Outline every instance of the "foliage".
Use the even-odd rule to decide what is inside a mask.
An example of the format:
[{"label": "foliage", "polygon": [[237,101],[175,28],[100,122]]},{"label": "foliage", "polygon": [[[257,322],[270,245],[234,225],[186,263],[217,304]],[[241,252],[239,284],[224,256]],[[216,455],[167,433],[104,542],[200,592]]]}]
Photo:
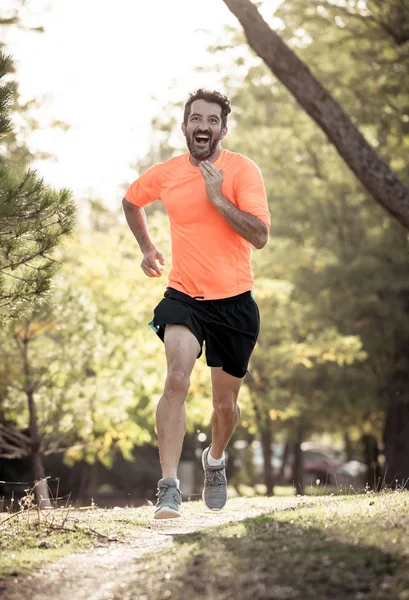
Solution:
[{"label": "foliage", "polygon": [[[124,455],[129,457],[134,444],[150,441],[152,432],[152,412],[143,396],[139,397],[140,403],[135,407],[133,386],[124,378],[124,371],[118,367],[118,358],[115,354],[115,336],[112,332],[104,331],[97,319],[97,307],[92,301],[88,291],[77,286],[74,293],[61,278],[58,287],[52,298],[53,306],[46,306],[21,321],[14,321],[11,329],[12,339],[4,339],[2,345],[3,364],[5,373],[13,373],[4,402],[4,416],[23,431],[29,424],[24,392],[31,388],[35,395],[43,453],[68,450],[67,459],[72,460],[83,458],[91,462],[97,458],[103,462],[109,462],[109,452],[113,443]],[[25,346],[28,354],[29,375],[25,367],[24,355]],[[138,411],[138,422],[131,417],[134,410]]]},{"label": "foliage", "polygon": [[[3,404],[4,418],[20,430],[28,427],[28,414],[25,404],[25,390],[29,388],[35,392],[43,454],[65,451],[65,460],[71,463],[83,459],[89,462],[99,461],[110,467],[118,451],[131,460],[133,446],[156,442],[154,423],[156,405],[162,393],[166,374],[166,363],[163,344],[147,324],[153,317],[153,309],[163,296],[166,273],[159,279],[149,279],[142,273],[138,246],[129,232],[113,223],[108,231],[80,231],[77,238],[64,245],[57,258],[64,264],[54,284],[50,302],[21,320],[15,320],[9,333],[3,335],[0,345],[1,360],[0,375],[8,383]],[[210,376],[203,359],[197,362],[189,395],[188,427],[190,432],[209,425],[211,415]],[[150,227],[153,237],[169,263],[170,257],[169,229],[166,216],[158,212],[150,217]],[[25,338],[28,345],[30,377],[26,378],[22,342]]]},{"label": "foliage", "polygon": [[[321,132],[309,119],[261,62],[250,55],[241,35],[234,32],[221,48],[224,54],[234,44],[236,75],[225,79],[235,108],[233,129],[226,141],[230,148],[248,155],[260,165],[265,179],[272,216],[271,240],[267,249],[254,257],[258,278],[257,289],[264,325],[254,359],[256,380],[250,387],[265,403],[267,416],[277,421],[302,415],[307,421],[309,431],[342,430],[360,422],[369,411],[385,410],[389,394],[405,386],[403,374],[408,368],[405,348],[409,339],[407,293],[408,244],[406,234],[372,203]],[[388,159],[403,180],[408,182],[407,144],[407,93],[401,93],[396,103],[397,90],[408,90],[407,51],[397,44],[375,17],[344,14],[350,12],[377,10],[375,6],[362,9],[362,3],[348,3],[348,11],[340,3],[284,2],[274,16],[273,24],[360,126],[384,158]]]},{"label": "foliage", "polygon": [[[75,220],[75,207],[68,190],[54,191],[47,187],[35,172],[29,170],[23,174],[14,171],[3,161],[0,165],[0,233],[1,239],[0,262],[0,319],[5,320],[17,314],[27,306],[28,302],[35,302],[42,299],[50,287],[51,279],[55,271],[55,262],[52,256],[52,252],[64,237],[72,231]],[[0,136],[4,136],[10,129],[9,109],[15,87],[6,78],[11,69],[12,63],[10,58],[0,54]]]},{"label": "foliage", "polygon": [[[262,168],[272,216],[271,240],[266,248],[252,257],[263,327],[241,398],[244,433],[282,432],[292,439],[301,420],[304,436],[322,433],[362,435],[362,421],[373,417],[379,442],[390,397],[406,398],[408,391],[409,322],[408,241],[406,233],[370,199],[324,136],[260,61],[250,53],[241,33],[228,29],[221,44],[213,48],[215,60],[225,71],[225,86],[234,107],[226,146],[250,157]],[[128,458],[134,443],[155,442],[154,409],[162,391],[166,370],[163,346],[147,325],[164,291],[166,272],[161,279],[146,279],[139,267],[139,252],[130,232],[95,202],[91,206],[93,230],[83,230],[53,256],[65,265],[52,293],[55,306],[41,305],[13,324],[13,336],[2,338],[3,366],[2,378],[7,418],[24,430],[28,422],[21,395],[26,383],[19,346],[23,335],[29,340],[32,378],[39,410],[45,452],[67,448],[66,460],[101,460],[110,465],[118,448]],[[409,144],[409,79],[405,10],[397,20],[395,0],[379,3],[286,0],[270,21],[335,97],[404,182],[409,182],[408,148]],[[23,302],[45,292],[52,272],[51,250],[72,227],[73,212],[67,192],[48,192],[32,173],[20,179],[6,170],[0,181],[6,191],[0,209],[7,252],[2,253],[3,302]],[[194,369],[188,412],[190,433],[209,425],[211,409],[209,373],[201,359]],[[175,153],[178,106],[170,106],[153,123],[155,139],[150,154],[138,164],[138,172]],[[167,221],[156,205],[149,207],[149,225],[155,242],[170,262],[170,244]],[[13,92],[11,83],[1,87],[4,108]]]}]

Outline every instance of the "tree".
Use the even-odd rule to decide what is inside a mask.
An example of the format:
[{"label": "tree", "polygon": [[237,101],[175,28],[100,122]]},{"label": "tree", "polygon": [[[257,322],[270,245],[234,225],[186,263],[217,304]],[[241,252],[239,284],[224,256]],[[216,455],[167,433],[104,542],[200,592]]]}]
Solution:
[{"label": "tree", "polygon": [[[49,289],[51,280],[56,264],[51,253],[58,245],[63,237],[72,232],[75,221],[75,206],[68,190],[55,191],[47,187],[34,171],[28,171],[22,175],[12,170],[5,162],[0,162],[0,233],[1,239],[0,262],[0,319],[4,321],[17,314],[26,307],[28,302],[41,300]],[[12,59],[0,53],[0,136],[3,137],[11,128],[9,113],[15,86],[5,78],[12,70]]]},{"label": "tree", "polygon": [[[250,46],[265,62],[278,79],[288,88],[303,108],[320,126],[346,163],[356,175],[362,184],[379,203],[407,229],[409,229],[409,191],[388,166],[377,154],[330,93],[324,88],[308,68],[268,25],[250,0],[223,0],[242,25]],[[408,23],[409,17],[409,10],[402,5],[401,15]],[[400,43],[407,39],[399,36]]]},{"label": "tree", "polygon": [[[40,126],[34,115],[34,110],[41,104],[41,99],[33,98],[23,103],[16,85],[11,104],[11,113],[14,127],[6,134],[2,149],[3,153],[0,157],[0,163],[6,162],[15,171],[23,174],[25,169],[36,159],[49,158],[48,154],[31,150],[27,145],[27,134]],[[35,13],[35,9],[31,0],[6,0],[3,4],[4,9],[0,21],[0,51],[7,55],[8,51],[9,34],[13,31],[24,31],[27,36],[35,36],[44,32],[44,28],[39,24],[33,26],[33,17]],[[55,126],[66,128],[66,123],[56,122]],[[12,74],[16,75],[14,67],[12,67]]]},{"label": "tree", "polygon": [[[274,253],[273,249],[263,259],[255,260],[257,288],[256,294],[262,316],[263,327],[251,363],[251,377],[246,381],[252,400],[257,428],[263,450],[265,483],[268,493],[272,493],[274,481],[271,469],[271,446],[278,431],[285,429],[287,433],[287,440],[298,449],[310,434],[323,432],[338,432],[341,428],[354,422],[356,414],[351,408],[347,388],[352,378],[353,371],[367,356],[358,337],[343,335],[324,318],[311,318],[312,300],[298,300],[295,295],[294,285],[289,281],[269,278],[268,263]],[[294,484],[298,492],[302,491],[302,469],[295,466]]]},{"label": "tree", "polygon": [[[260,279],[256,277],[256,295],[259,300],[264,326],[251,366],[252,373],[258,373],[263,394],[257,400],[265,406],[265,422],[275,436],[286,428],[292,436],[298,417],[304,418],[304,436],[323,431],[360,440],[367,415],[376,422],[378,442],[382,439],[382,427],[386,416],[385,439],[389,481],[406,481],[404,466],[408,461],[405,410],[398,400],[406,394],[404,374],[407,370],[408,309],[407,296],[408,243],[405,232],[370,201],[322,133],[290,98],[286,89],[278,85],[265,66],[250,57],[239,34],[230,32],[231,41],[218,48],[225,53],[227,48],[234,47],[236,60],[226,72],[225,85],[233,104],[236,125],[227,139],[228,146],[253,158],[263,170],[273,219],[271,241],[263,253],[254,255],[259,277],[278,280],[293,290],[278,312],[275,292],[260,290]],[[345,104],[354,122],[359,123],[384,159],[390,160],[402,178],[407,178],[407,104],[408,74],[404,50],[395,50],[393,39],[378,29],[368,32],[357,28],[355,16],[340,20],[336,6],[324,12],[321,4],[292,1],[285,2],[276,14],[283,19],[283,34],[290,43],[297,46],[303,58]],[[333,341],[349,338],[362,344],[354,362],[340,360]],[[290,358],[297,348],[304,348],[298,366]],[[268,338],[266,330],[272,328],[279,334]]]},{"label": "tree", "polygon": [[[270,206],[274,215],[272,244],[276,248],[270,260],[274,272],[291,280],[300,301],[311,305],[307,320],[313,324],[318,317],[336,325],[341,332],[359,335],[369,358],[351,371],[351,385],[346,381],[340,381],[344,393],[350,395],[350,408],[344,411],[344,417],[351,416],[359,427],[366,409],[374,414],[383,410],[386,420],[384,435],[388,482],[408,480],[408,420],[402,400],[406,393],[408,322],[407,294],[408,242],[405,233],[378,210],[371,207],[359,187],[340,163],[323,136],[314,130],[285,97],[260,65],[249,67],[245,85],[233,95],[233,101],[240,107],[237,133],[233,140],[239,150],[254,157],[266,175]],[[302,55],[348,105],[354,121],[362,124],[385,158],[390,156],[403,177],[407,177],[406,147],[408,130],[405,119],[407,102],[407,71],[402,66],[404,56],[396,55],[389,36],[377,40],[376,46],[364,30],[357,32],[356,18],[339,20],[336,7],[325,13],[316,6],[306,14],[305,4],[285,2],[280,13],[287,25],[285,36],[296,44],[301,19],[303,24],[302,38],[315,41],[302,46]],[[359,412],[351,412],[352,405],[361,406]],[[311,259],[303,265],[300,255]]]},{"label": "tree", "polygon": [[[52,295],[35,311],[26,313],[23,319],[14,319],[6,333],[0,334],[0,389],[3,395],[2,404],[3,425],[0,429],[0,457],[35,457],[38,470],[43,457],[53,453],[62,453],[67,464],[84,461],[90,465],[99,462],[110,468],[118,454],[129,460],[135,459],[132,453],[135,446],[156,444],[155,423],[155,409],[162,392],[166,374],[166,361],[161,342],[148,325],[155,305],[160,301],[165,285],[165,276],[159,280],[146,278],[139,266],[141,259],[138,246],[130,233],[111,215],[112,221],[98,219],[96,231],[80,230],[76,239],[70,240],[58,254],[63,267],[53,284]],[[203,362],[199,361],[193,377],[189,397],[188,430],[191,435],[210,423],[209,373]],[[150,231],[169,263],[170,259],[169,229],[165,214],[157,211],[150,215]]]},{"label": "tree", "polygon": [[[8,383],[3,400],[4,425],[0,430],[0,458],[30,457],[35,481],[44,480],[46,475],[43,463],[43,456],[56,452],[65,454],[68,461],[72,462],[81,458],[91,463],[97,460],[110,466],[117,450],[129,458],[134,444],[150,441],[152,434],[152,410],[142,392],[135,396],[126,378],[126,370],[118,368],[117,357],[113,357],[118,342],[112,332],[105,332],[97,320],[97,309],[88,292],[76,285],[74,293],[67,281],[60,279],[51,299],[52,304],[45,303],[38,309],[26,314],[22,320],[14,319],[8,331],[2,335],[0,350],[1,361],[0,378],[7,378]],[[36,487],[39,505],[47,506],[49,502],[47,487],[44,482]]]}]

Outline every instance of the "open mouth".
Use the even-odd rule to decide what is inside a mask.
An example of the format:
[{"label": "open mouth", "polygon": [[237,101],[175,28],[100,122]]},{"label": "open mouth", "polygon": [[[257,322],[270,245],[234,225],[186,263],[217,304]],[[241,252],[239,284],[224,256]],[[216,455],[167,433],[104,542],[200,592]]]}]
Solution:
[{"label": "open mouth", "polygon": [[210,140],[210,135],[206,134],[199,133],[194,136],[194,138],[195,142],[199,145],[203,146],[207,144]]}]

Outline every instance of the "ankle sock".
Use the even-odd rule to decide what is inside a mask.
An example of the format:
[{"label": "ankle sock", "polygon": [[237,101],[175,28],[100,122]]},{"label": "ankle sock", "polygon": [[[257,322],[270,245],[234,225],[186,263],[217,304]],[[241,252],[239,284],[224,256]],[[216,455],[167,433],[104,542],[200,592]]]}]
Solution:
[{"label": "ankle sock", "polygon": [[158,481],[161,482],[165,479],[172,479],[176,481],[177,488],[180,489],[180,482],[178,478],[172,477],[165,477]]},{"label": "ankle sock", "polygon": [[211,451],[209,451],[207,458],[208,464],[211,466],[219,466],[223,463],[225,459],[225,456],[224,451],[222,456],[220,459],[216,459],[211,455]]}]

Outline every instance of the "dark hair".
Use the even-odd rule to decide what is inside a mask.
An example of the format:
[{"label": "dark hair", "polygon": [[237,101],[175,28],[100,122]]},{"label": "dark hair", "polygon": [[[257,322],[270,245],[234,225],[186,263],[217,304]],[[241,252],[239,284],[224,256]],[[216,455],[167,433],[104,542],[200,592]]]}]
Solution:
[{"label": "dark hair", "polygon": [[199,89],[189,94],[189,97],[185,105],[184,110],[184,115],[183,120],[184,124],[186,124],[190,113],[190,109],[193,102],[197,100],[204,100],[209,103],[217,103],[221,108],[222,128],[225,128],[227,123],[227,116],[231,111],[230,104],[230,100],[224,95],[216,91],[207,90],[200,87]]}]

